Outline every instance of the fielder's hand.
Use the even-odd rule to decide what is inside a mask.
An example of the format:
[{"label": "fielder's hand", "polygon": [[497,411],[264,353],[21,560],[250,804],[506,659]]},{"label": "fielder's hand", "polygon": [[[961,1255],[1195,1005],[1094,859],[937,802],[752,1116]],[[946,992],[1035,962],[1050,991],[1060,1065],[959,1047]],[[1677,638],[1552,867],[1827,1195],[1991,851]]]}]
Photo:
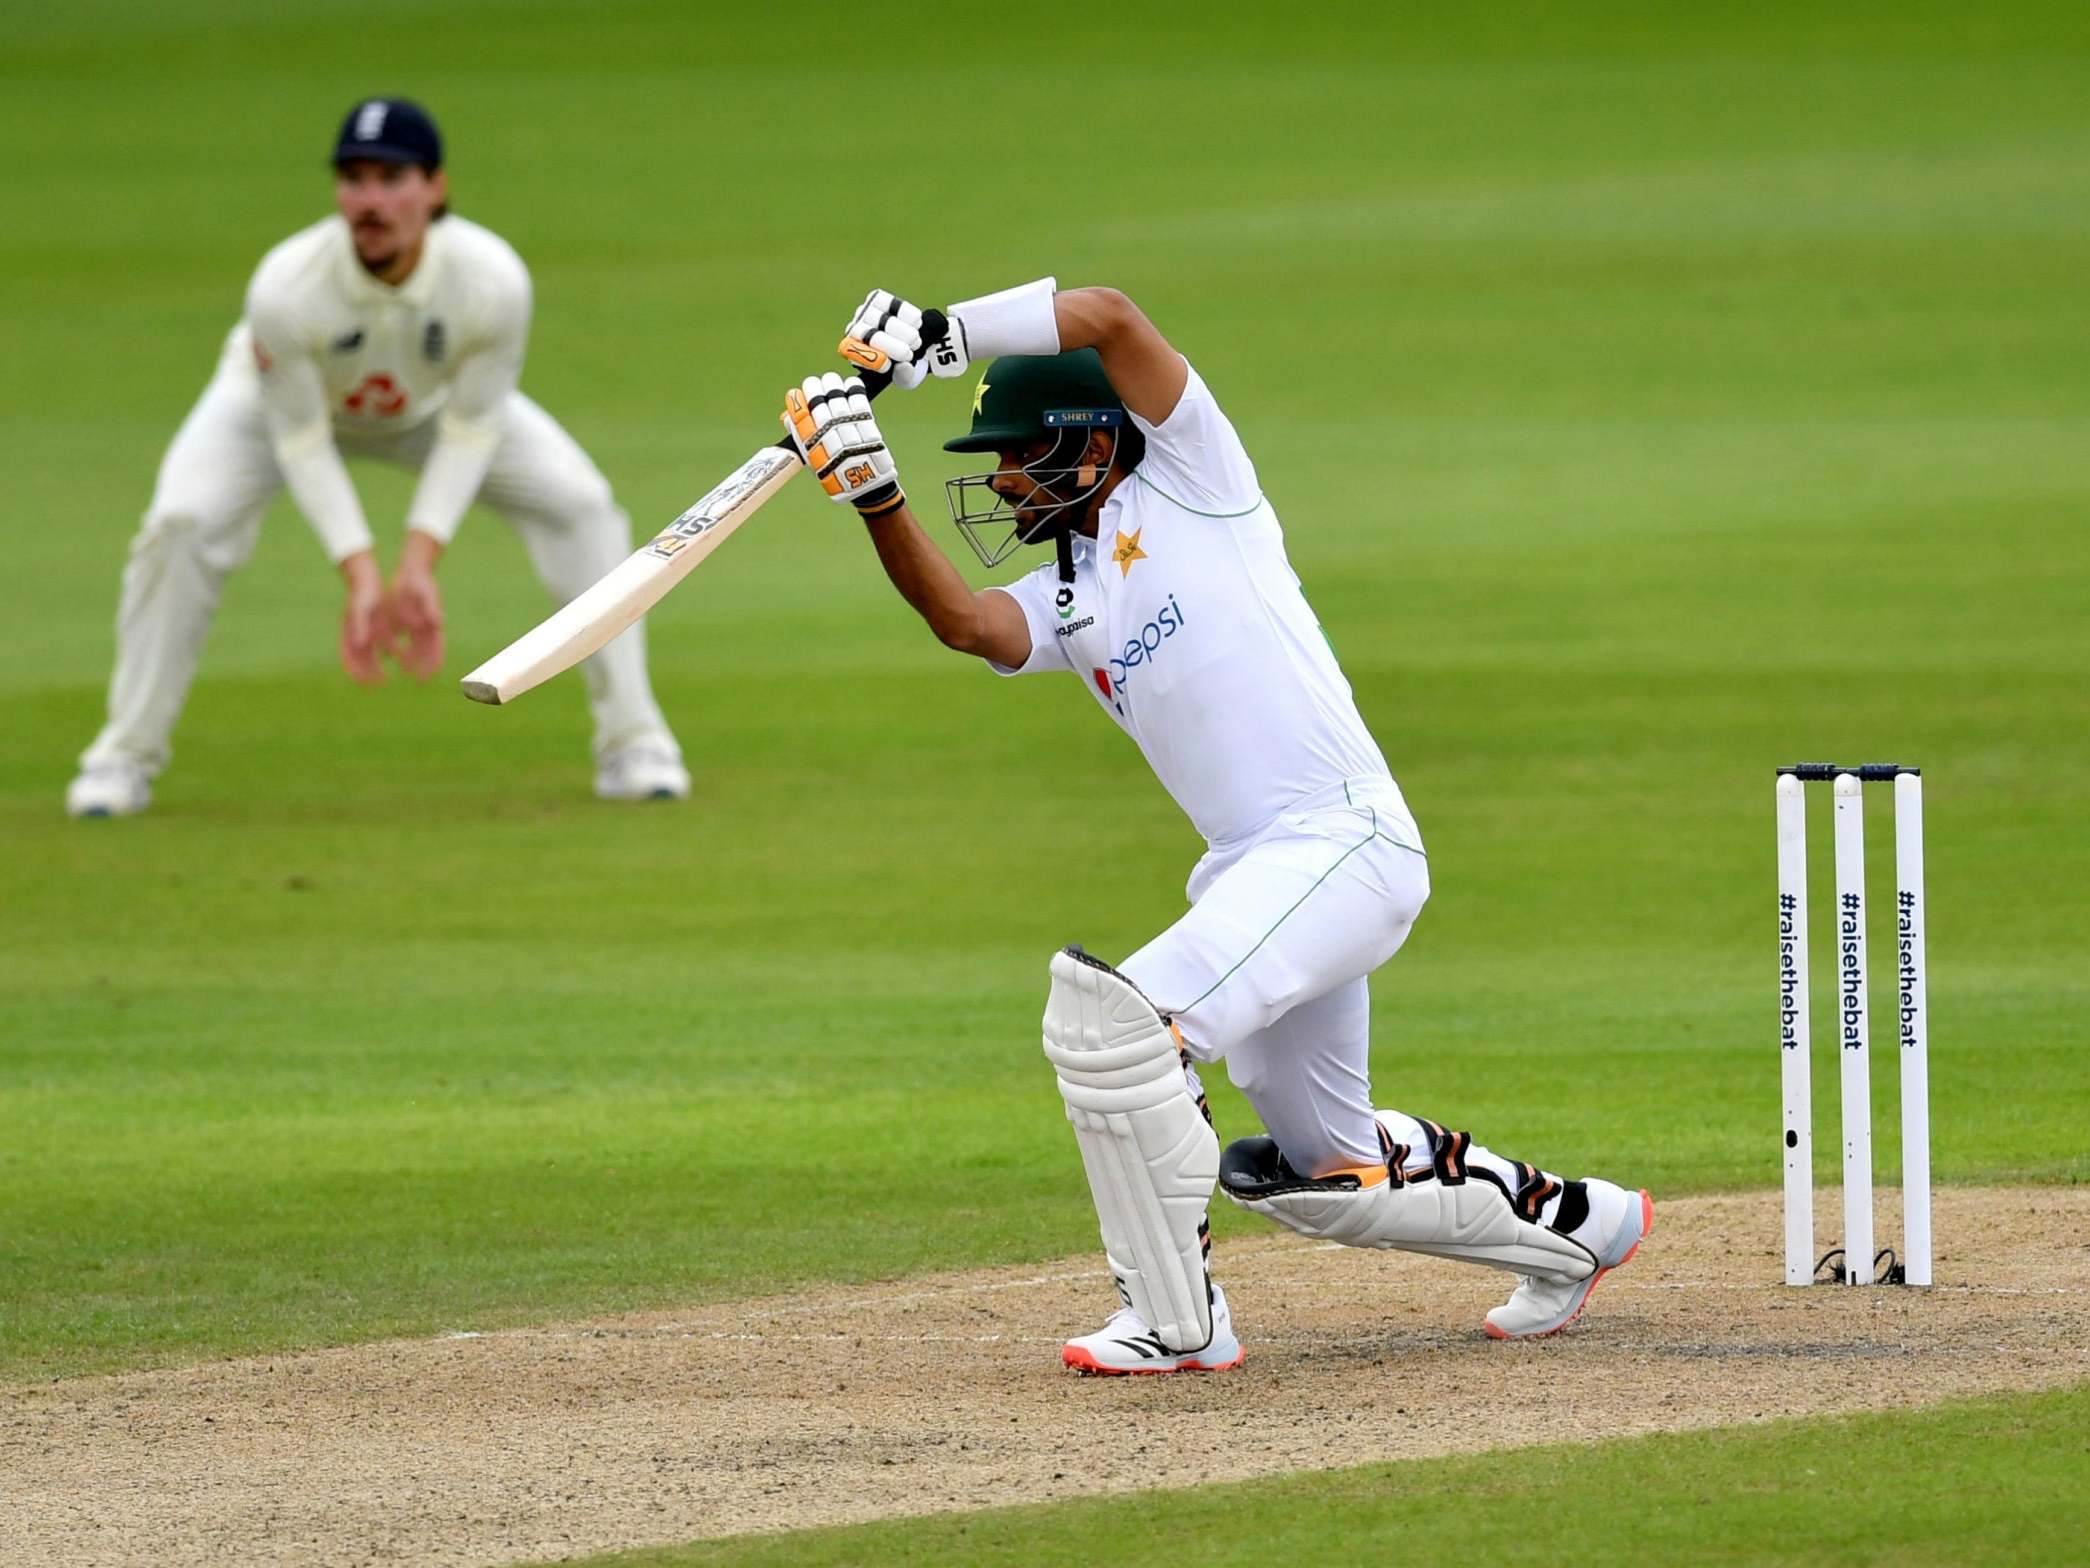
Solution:
[{"label": "fielder's hand", "polygon": [[341,667],[349,677],[362,686],[381,685],[385,679],[379,656],[383,647],[390,639],[389,614],[382,581],[373,554],[365,549],[339,563],[347,589],[340,631],[339,652]]},{"label": "fielder's hand", "polygon": [[424,682],[440,670],[444,651],[444,612],[433,569],[446,547],[428,533],[409,525],[403,541],[400,562],[386,593],[385,610],[388,622],[389,645],[382,648],[410,675]]},{"label": "fielder's hand", "polygon": [[391,646],[383,648],[409,675],[424,682],[440,671],[444,649],[444,621],[440,596],[432,575],[401,570],[389,587],[385,603]]},{"label": "fielder's hand", "polygon": [[946,336],[924,349],[921,309],[885,290],[873,289],[851,319],[845,335],[884,353],[892,364],[893,384],[906,391],[917,387],[930,374],[951,379],[963,375],[969,366],[963,326],[955,317],[950,317]]},{"label": "fielder's hand", "polygon": [[876,423],[862,379],[830,373],[806,378],[801,387],[789,389],[781,419],[791,444],[819,480],[830,499],[852,505],[868,516],[894,509],[904,499],[893,460]]}]

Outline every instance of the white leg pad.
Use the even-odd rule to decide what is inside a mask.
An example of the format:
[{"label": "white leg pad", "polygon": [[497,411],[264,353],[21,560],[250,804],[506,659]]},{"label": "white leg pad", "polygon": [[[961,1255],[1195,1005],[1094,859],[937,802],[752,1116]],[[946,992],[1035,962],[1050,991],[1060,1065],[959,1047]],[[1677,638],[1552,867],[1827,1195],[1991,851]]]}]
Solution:
[{"label": "white leg pad", "polygon": [[1594,1273],[1599,1261],[1586,1247],[1548,1226],[1521,1217],[1499,1184],[1471,1171],[1451,1183],[1425,1173],[1396,1184],[1383,1169],[1316,1179],[1301,1177],[1282,1162],[1273,1140],[1253,1137],[1229,1146],[1222,1170],[1222,1185],[1233,1202],[1304,1235],[1355,1247],[1404,1250],[1459,1259],[1560,1283],[1578,1282]]},{"label": "white leg pad", "polygon": [[1190,1092],[1172,1033],[1142,993],[1115,970],[1074,949],[1054,955],[1043,1027],[1043,1048],[1056,1073],[1090,1185],[1110,1266],[1142,1319],[1171,1351],[1202,1350],[1212,1339],[1212,1313],[1204,1250],[1204,1225],[1219,1166],[1218,1138]]}]

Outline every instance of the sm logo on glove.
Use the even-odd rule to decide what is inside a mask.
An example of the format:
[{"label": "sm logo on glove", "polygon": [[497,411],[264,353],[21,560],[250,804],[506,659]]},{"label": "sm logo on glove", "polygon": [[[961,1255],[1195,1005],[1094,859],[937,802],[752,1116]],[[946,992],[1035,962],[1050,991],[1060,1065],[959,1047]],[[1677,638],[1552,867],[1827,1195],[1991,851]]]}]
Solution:
[{"label": "sm logo on glove", "polygon": [[869,484],[875,476],[875,470],[869,464],[856,464],[844,471],[844,483],[853,490]]}]

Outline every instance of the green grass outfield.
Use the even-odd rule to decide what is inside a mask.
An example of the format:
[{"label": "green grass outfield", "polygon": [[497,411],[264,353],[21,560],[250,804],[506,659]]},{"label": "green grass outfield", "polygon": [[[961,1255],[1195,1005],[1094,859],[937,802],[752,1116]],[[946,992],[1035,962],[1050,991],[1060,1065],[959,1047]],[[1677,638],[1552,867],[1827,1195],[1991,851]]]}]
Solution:
[{"label": "green grass outfield", "polygon": [[1914,1413],[1891,1412],[1366,1466],[1315,1475],[911,1519],[846,1529],[799,1531],[588,1559],[593,1568],[809,1568],[894,1562],[1049,1568],[1054,1565],[1199,1563],[1200,1568],[1244,1568],[1365,1553],[1508,1564],[1575,1562],[1857,1564],[1936,1560],[1980,1564],[2068,1561],[2080,1551],[2080,1495],[2090,1468],[2090,1389],[1959,1401]]},{"label": "green grass outfield", "polygon": [[[134,823],[66,824],[58,797],[99,717],[118,567],[161,449],[204,382],[260,252],[323,210],[334,119],[368,90],[417,92],[445,121],[457,207],[512,238],[535,269],[538,314],[525,383],[592,451],[643,528],[671,516],[762,439],[786,381],[824,366],[846,311],[875,282],[939,302],[1038,275],[1124,286],[1190,354],[1245,433],[1316,606],[1427,834],[1437,891],[1411,945],[1374,987],[1380,1098],[1474,1128],[1496,1147],[1681,1193],[1774,1181],[1771,766],[1802,757],[1902,757],[1928,770],[1936,1169],[1941,1181],[2084,1180],[2090,787],[2090,38],[2080,8],[1759,6],[1720,21],[1666,7],[1499,10],[1390,22],[1380,7],[1202,8],[1196,26],[956,7],[885,27],[869,60],[816,27],[643,5],[368,3],[353,23],[266,6],[103,3],[21,18],[0,61],[9,212],[0,250],[0,463],[9,514],[0,619],[0,1378],[30,1378],[584,1313],[1083,1249],[1095,1224],[1035,1036],[1047,954],[1068,939],[1117,956],[1174,918],[1196,841],[1136,757],[1069,680],[1002,683],[937,648],[885,587],[859,530],[806,487],[781,497],[654,616],[655,678],[700,779],[691,806],[631,811],[590,801],[576,682],[491,712],[437,687],[360,693],[331,670],[336,585],[287,504],[231,587],[153,814]],[[455,674],[539,618],[541,598],[508,531],[476,513],[446,565]],[[933,522],[959,389],[884,404],[901,464]],[[1893,1071],[1875,1068],[1878,1169],[1898,1170]],[[380,470],[362,488],[387,538],[408,491]],[[1250,1130],[1238,1097],[1217,1093],[1222,1132]]]}]

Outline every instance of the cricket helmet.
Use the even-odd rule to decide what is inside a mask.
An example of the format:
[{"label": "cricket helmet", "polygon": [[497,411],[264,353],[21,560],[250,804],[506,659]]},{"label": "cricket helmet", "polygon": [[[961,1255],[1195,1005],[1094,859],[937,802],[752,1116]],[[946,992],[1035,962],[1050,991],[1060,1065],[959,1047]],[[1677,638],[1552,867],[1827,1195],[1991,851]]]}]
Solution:
[{"label": "cricket helmet", "polygon": [[[987,364],[976,388],[969,431],[944,443],[946,451],[1003,453],[1046,440],[1044,451],[1019,470],[1033,487],[1020,503],[991,488],[999,471],[963,476],[945,482],[953,520],[985,564],[996,565],[1020,545],[1058,539],[1063,577],[1072,576],[1068,540],[1113,465],[1130,470],[1144,454],[1144,437],[1133,424],[1095,349],[1083,348],[1049,356],[1006,356]],[[1100,468],[1082,463],[1092,431],[1112,430],[1115,441],[1111,463]]]}]

